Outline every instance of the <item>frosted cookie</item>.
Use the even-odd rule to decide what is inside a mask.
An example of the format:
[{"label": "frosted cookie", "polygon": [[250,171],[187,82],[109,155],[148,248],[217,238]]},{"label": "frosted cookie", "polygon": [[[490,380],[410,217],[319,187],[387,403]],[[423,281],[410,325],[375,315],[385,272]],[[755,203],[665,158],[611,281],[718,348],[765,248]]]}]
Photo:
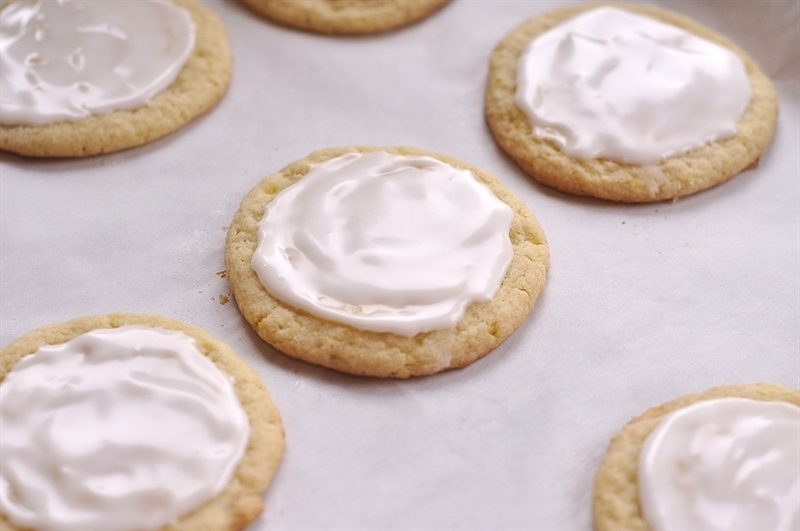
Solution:
[{"label": "frosted cookie", "polygon": [[223,24],[213,11],[195,0],[151,0],[132,2],[99,2],[88,0],[68,0],[56,2],[17,0],[3,7],[0,16],[0,149],[34,157],[76,157],[116,151],[153,141],[181,127],[214,106],[226,91],[231,76],[232,58]]},{"label": "frosted cookie", "polygon": [[0,350],[0,420],[4,429],[0,444],[0,528],[13,530],[42,529],[61,531],[80,529],[104,529],[122,531],[167,530],[242,530],[263,510],[262,498],[282,455],[285,437],[280,416],[258,375],[229,348],[199,328],[156,315],[118,313],[77,319],[33,330]]},{"label": "frosted cookie", "polygon": [[402,378],[465,366],[497,347],[523,322],[544,286],[550,257],[545,234],[524,203],[489,173],[448,156],[408,147],[385,148],[356,146],[320,150],[263,179],[245,198],[234,217],[227,236],[225,256],[230,288],[242,313],[262,339],[290,356],[352,374]]},{"label": "frosted cookie", "polygon": [[685,396],[650,409],[627,424],[612,441],[596,475],[593,496],[595,529],[600,530],[653,531],[678,529],[731,530],[751,529],[776,530],[797,529],[800,522],[800,420],[800,391],[775,384],[760,383],[714,387],[704,392]]},{"label": "frosted cookie", "polygon": [[652,6],[587,4],[562,8],[535,16],[511,31],[496,47],[491,57],[485,104],[486,119],[498,144],[521,168],[539,182],[566,192],[624,202],[651,202],[680,197],[720,184],[742,171],[754,167],[774,135],[778,105],[774,86],[750,57],[728,39],[682,15]]},{"label": "frosted cookie", "polygon": [[363,34],[380,32],[394,29],[414,23],[430,15],[450,0],[241,0],[257,13],[273,21],[296,28],[326,34]]}]

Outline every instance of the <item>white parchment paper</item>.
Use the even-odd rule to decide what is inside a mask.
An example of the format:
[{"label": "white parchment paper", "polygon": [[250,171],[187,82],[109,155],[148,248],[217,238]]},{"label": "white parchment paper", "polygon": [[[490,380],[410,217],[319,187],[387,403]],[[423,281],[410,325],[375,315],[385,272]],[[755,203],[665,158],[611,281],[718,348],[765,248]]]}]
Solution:
[{"label": "white parchment paper", "polygon": [[[396,32],[366,37],[328,37],[287,29],[258,18],[234,0],[207,2],[226,23],[236,61],[231,87],[217,108],[179,131],[148,146],[82,160],[33,160],[0,153],[0,343],[4,345],[37,326],[85,315],[117,311],[154,312],[201,326],[232,346],[261,375],[284,416],[288,450],[265,498],[266,512],[248,529],[590,529],[592,477],[611,437],[632,417],[658,403],[719,384],[765,381],[800,387],[800,10],[797,1],[658,1],[727,35],[750,53],[775,82],[781,98],[777,136],[757,167],[716,188],[672,203],[625,205],[569,196],[535,184],[496,146],[485,123],[482,108],[489,56],[495,44],[523,19],[560,4],[548,1],[455,0],[426,21]],[[553,262],[545,291],[523,326],[496,351],[465,369],[402,382],[348,376],[288,358],[263,343],[239,314],[222,271],[225,231],[241,199],[261,178],[316,149],[357,143],[414,146],[444,152],[490,171],[522,197],[546,229]]]}]

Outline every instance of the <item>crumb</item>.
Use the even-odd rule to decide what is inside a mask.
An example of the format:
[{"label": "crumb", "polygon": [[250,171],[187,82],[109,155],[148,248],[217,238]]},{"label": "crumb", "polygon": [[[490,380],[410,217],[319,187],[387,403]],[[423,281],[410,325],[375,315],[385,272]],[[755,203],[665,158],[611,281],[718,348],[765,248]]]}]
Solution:
[{"label": "crumb", "polygon": [[228,295],[226,295],[220,294],[219,299],[220,304],[224,305],[230,302],[230,299]]},{"label": "crumb", "polygon": [[221,278],[226,278],[227,274],[227,272],[226,270],[223,270],[216,272],[217,273],[215,274]]}]

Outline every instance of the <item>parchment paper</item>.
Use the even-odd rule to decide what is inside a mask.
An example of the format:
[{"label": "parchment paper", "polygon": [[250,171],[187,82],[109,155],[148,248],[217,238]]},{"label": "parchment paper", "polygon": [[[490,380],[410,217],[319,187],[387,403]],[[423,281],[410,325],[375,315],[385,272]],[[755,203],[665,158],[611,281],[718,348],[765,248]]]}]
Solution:
[{"label": "parchment paper", "polygon": [[[780,115],[775,139],[757,167],[716,188],[675,202],[631,206],[569,196],[535,184],[497,148],[484,121],[482,105],[490,52],[507,32],[528,17],[558,5],[548,1],[455,1],[427,20],[403,30],[371,37],[326,37],[284,28],[261,19],[233,0],[207,1],[226,23],[236,60],[232,84],[218,107],[173,135],[143,147],[83,160],[38,161],[0,153],[0,343],[5,344],[39,326],[84,315],[123,311],[159,313],[201,326],[230,345],[259,372],[283,415],[288,439],[284,459],[265,498],[267,509],[249,529],[590,529],[592,477],[611,437],[632,417],[663,401],[725,383],[770,381],[800,388],[800,66],[800,3],[793,1],[659,1],[733,38],[761,64],[780,92]],[[245,193],[264,176],[320,147],[358,144],[416,146],[453,155],[492,172],[523,198],[542,224],[551,243],[552,263],[545,291],[523,326],[496,351],[465,369],[400,382],[351,377],[288,358],[260,341],[240,315],[223,276],[225,230]]]}]

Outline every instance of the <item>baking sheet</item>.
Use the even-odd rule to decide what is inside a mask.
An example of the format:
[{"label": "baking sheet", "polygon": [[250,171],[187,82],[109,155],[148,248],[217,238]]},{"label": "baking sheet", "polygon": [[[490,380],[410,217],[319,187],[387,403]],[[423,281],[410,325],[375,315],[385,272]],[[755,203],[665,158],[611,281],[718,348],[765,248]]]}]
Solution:
[{"label": "baking sheet", "polygon": [[[494,45],[521,20],[558,5],[547,1],[454,1],[430,19],[400,31],[375,36],[339,38],[300,32],[265,22],[233,0],[207,2],[226,23],[235,57],[233,81],[220,106],[176,133],[144,147],[84,160],[37,161],[0,153],[0,343],[4,345],[35,327],[84,315],[121,311],[160,313],[203,327],[230,345],[260,373],[282,413],[287,433],[287,451],[265,499],[267,509],[249,529],[590,529],[592,477],[611,437],[631,418],[654,404],[724,383],[770,381],[800,388],[800,70],[800,3],[793,1],[730,2],[714,1],[660,2],[726,34],[751,54],[775,82],[780,95],[780,115],[775,139],[757,167],[712,190],[676,201],[646,205],[623,205],[569,196],[535,184],[497,148],[483,119],[482,104],[489,56]],[[237,311],[224,276],[223,250],[226,228],[245,193],[262,177],[319,148],[359,143],[416,146],[453,155],[494,173],[523,199],[542,223],[551,244],[552,264],[545,290],[527,321],[496,351],[465,369],[400,382],[351,377],[288,358],[261,342]]]}]

